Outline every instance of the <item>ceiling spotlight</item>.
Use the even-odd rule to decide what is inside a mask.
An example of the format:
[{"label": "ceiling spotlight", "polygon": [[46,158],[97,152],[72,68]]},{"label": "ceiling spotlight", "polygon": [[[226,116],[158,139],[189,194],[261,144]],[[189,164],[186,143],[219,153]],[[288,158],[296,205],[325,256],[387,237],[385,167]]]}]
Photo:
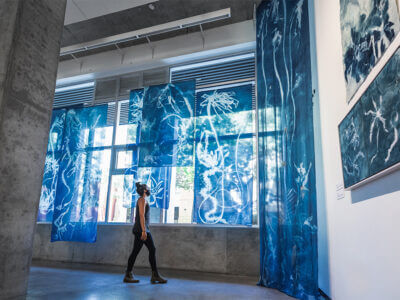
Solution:
[{"label": "ceiling spotlight", "polygon": [[154,4],[150,4],[148,5],[149,9],[154,10],[155,8]]}]

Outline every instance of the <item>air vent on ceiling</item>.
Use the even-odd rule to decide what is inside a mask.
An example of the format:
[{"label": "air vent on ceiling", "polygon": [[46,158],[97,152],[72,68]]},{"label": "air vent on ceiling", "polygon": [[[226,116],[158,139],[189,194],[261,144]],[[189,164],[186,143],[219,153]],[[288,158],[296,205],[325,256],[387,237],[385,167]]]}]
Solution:
[{"label": "air vent on ceiling", "polygon": [[60,108],[79,105],[88,105],[93,102],[94,90],[94,82],[88,82],[80,84],[71,86],[60,87],[56,88],[55,93],[54,99],[53,108]]},{"label": "air vent on ceiling", "polygon": [[114,126],[116,110],[116,106],[115,102],[110,102],[109,104],[108,102],[107,117],[107,125],[110,126]]},{"label": "air vent on ceiling", "polygon": [[129,108],[129,101],[122,101],[124,102],[120,102],[120,106],[119,121],[119,125],[124,125],[128,124]]},{"label": "air vent on ceiling", "polygon": [[148,86],[155,85],[164,84],[168,82],[168,68],[164,68],[160,69],[156,69],[150,70],[143,72],[143,86]]},{"label": "air vent on ceiling", "polygon": [[247,54],[220,59],[171,68],[171,82],[176,82],[196,79],[196,87],[200,88],[212,86],[224,85],[230,83],[238,83],[248,81],[255,81],[255,60],[254,53]]},{"label": "air vent on ceiling", "polygon": [[120,79],[119,96],[128,96],[130,92],[130,90],[137,89],[141,87],[142,87],[142,73],[137,73],[130,75],[121,77]]},{"label": "air vent on ceiling", "polygon": [[103,103],[115,99],[116,95],[117,83],[117,79],[108,79],[106,80],[97,80],[96,82],[95,103]]},{"label": "air vent on ceiling", "polygon": [[[252,108],[256,110],[255,80],[255,57],[254,53],[246,53],[248,54],[239,55],[217,59],[205,61],[183,66],[174,67],[170,69],[171,82],[176,82],[190,80],[196,80],[196,91],[228,87],[238,85],[248,84],[250,82],[253,84],[252,89]],[[198,100],[196,96],[196,101]]]}]

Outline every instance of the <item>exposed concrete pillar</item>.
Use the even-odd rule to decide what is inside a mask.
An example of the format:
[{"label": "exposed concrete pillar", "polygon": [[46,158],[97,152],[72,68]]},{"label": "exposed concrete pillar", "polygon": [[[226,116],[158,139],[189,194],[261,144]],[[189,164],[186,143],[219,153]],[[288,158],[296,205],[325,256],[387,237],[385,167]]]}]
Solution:
[{"label": "exposed concrete pillar", "polygon": [[0,299],[21,296],[26,294],[33,242],[48,135],[58,62],[61,37],[63,28],[66,0],[0,0]]}]

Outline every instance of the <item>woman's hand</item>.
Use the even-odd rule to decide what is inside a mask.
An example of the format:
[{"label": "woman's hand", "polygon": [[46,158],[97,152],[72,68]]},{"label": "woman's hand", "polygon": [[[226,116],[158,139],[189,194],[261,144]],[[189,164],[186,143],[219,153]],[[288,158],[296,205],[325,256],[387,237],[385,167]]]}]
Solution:
[{"label": "woman's hand", "polygon": [[141,236],[141,240],[145,241],[147,238],[147,233],[144,231],[143,231]]}]

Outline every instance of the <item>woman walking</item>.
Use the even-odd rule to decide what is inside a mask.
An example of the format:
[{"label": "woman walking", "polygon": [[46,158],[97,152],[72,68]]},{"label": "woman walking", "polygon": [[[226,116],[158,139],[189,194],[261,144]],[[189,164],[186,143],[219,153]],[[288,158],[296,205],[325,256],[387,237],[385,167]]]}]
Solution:
[{"label": "woman walking", "polygon": [[149,251],[149,260],[152,270],[151,283],[166,283],[167,281],[160,276],[157,269],[155,252],[156,250],[149,228],[150,214],[150,207],[145,198],[150,196],[150,192],[148,188],[145,184],[136,183],[136,190],[140,197],[137,202],[136,207],[136,212],[135,221],[133,229],[133,233],[135,237],[134,242],[134,246],[131,254],[128,260],[128,264],[125,276],[123,281],[127,283],[136,283],[140,280],[135,279],[132,273],[132,270],[137,256],[142,248],[143,244],[145,244]]}]

